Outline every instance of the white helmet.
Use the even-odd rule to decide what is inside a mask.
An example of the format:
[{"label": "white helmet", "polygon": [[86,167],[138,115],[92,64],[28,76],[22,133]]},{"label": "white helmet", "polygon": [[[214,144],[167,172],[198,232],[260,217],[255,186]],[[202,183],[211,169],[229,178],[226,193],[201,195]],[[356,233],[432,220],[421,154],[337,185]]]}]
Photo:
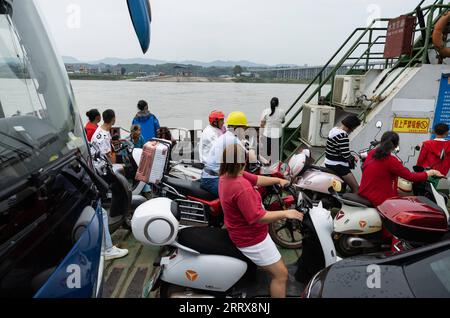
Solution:
[{"label": "white helmet", "polygon": [[298,154],[294,155],[290,160],[289,162],[290,174],[291,172],[291,177],[294,177],[298,176],[305,166],[306,164],[307,159],[309,158],[311,154],[309,149],[304,149],[303,151]]}]

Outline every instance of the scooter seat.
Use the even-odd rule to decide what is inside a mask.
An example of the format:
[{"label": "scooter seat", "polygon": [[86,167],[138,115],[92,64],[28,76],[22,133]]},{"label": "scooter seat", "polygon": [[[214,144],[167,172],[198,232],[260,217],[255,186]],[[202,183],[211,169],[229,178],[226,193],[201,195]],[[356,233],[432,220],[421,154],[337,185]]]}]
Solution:
[{"label": "scooter seat", "polygon": [[204,168],[204,164],[201,162],[192,161],[182,160],[180,163],[184,165],[191,166],[194,168],[201,170],[205,169]]},{"label": "scooter seat", "polygon": [[190,248],[202,254],[227,256],[239,259],[248,263],[249,264],[254,264],[240,251],[239,251],[229,237],[227,230],[223,229],[208,227],[190,227],[180,230],[178,236],[178,242],[182,245]]},{"label": "scooter seat", "polygon": [[352,203],[356,203],[356,204],[365,206],[366,207],[373,207],[372,203],[366,199],[356,194],[352,193],[346,193],[341,197],[346,201],[343,203],[346,203],[350,205],[352,205]]},{"label": "scooter seat", "polygon": [[319,171],[332,174],[335,175],[337,175],[335,174],[337,173],[332,170],[325,167],[316,166],[312,165],[308,165],[310,166],[307,166],[307,169],[319,170]]},{"label": "scooter seat", "polygon": [[170,177],[165,177],[163,181],[174,188],[182,194],[188,196],[190,196],[207,201],[213,201],[218,199],[218,197],[211,193],[201,188],[200,182],[191,181]]}]

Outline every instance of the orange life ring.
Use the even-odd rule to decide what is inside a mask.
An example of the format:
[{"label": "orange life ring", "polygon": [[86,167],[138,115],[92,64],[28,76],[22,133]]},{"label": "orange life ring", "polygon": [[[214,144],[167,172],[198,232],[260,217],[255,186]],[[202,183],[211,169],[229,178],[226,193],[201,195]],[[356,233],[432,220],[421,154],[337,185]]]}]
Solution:
[{"label": "orange life ring", "polygon": [[450,48],[446,47],[446,43],[444,43],[443,36],[444,38],[445,31],[450,21],[450,12],[447,12],[441,17],[435,25],[432,37],[433,44],[435,48],[442,58],[443,57],[450,57]]}]

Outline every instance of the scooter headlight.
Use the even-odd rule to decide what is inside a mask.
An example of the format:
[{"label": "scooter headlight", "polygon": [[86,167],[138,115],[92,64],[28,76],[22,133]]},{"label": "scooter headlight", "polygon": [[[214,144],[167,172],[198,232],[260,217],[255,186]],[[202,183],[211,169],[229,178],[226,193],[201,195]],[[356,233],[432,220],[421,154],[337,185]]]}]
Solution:
[{"label": "scooter headlight", "polygon": [[333,178],[331,186],[332,186],[333,190],[337,192],[341,192],[342,190],[342,182],[338,180]]}]

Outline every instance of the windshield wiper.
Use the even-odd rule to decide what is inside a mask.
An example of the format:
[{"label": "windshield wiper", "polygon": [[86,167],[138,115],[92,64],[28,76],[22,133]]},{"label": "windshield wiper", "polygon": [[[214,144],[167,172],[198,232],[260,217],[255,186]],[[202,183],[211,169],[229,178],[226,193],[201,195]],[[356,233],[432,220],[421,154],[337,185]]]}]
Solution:
[{"label": "windshield wiper", "polygon": [[21,160],[18,156],[10,156],[0,155],[0,168],[3,169],[6,167],[11,166],[22,161]]},{"label": "windshield wiper", "polygon": [[33,150],[36,150],[35,146],[34,146],[27,142],[21,139],[8,134],[4,132],[0,131],[0,134],[10,138],[24,145],[25,145]]},{"label": "windshield wiper", "polygon": [[25,151],[25,150],[14,147],[1,141],[0,140],[0,145],[6,148],[11,150],[18,155],[20,159],[24,159],[28,158],[32,156],[32,153]]}]

